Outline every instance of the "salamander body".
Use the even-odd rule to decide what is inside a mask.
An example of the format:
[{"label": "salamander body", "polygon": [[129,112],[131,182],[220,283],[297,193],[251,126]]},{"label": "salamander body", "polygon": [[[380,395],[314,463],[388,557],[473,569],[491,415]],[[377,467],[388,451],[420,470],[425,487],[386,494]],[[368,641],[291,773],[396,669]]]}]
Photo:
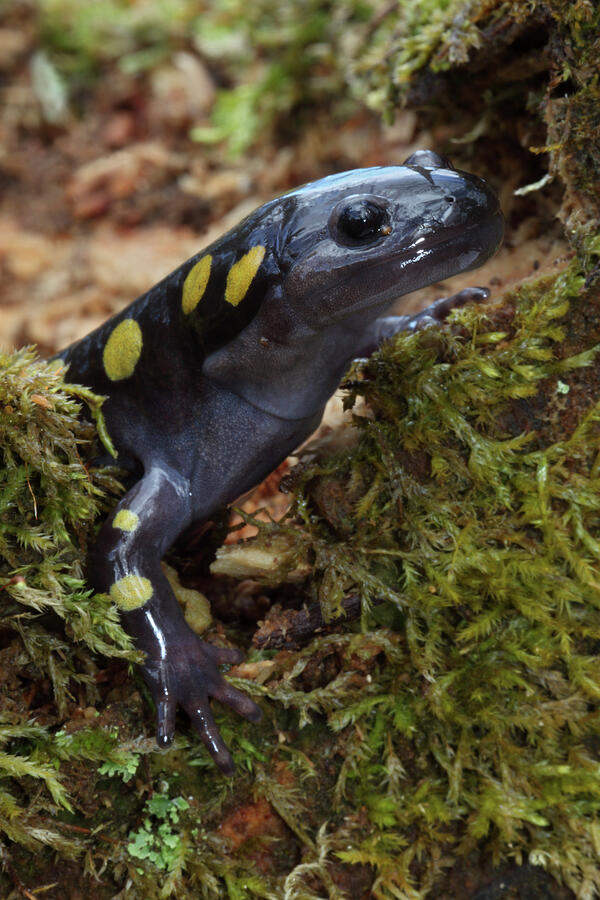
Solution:
[{"label": "salamander body", "polygon": [[102,526],[90,560],[90,579],[95,589],[108,592],[120,609],[124,625],[146,656],[142,671],[157,705],[157,744],[168,747],[174,734],[176,706],[182,704],[216,763],[226,774],[233,771],[232,760],[211,715],[209,697],[214,697],[253,722],[260,718],[260,707],[224,680],[217,666],[241,660],[241,653],[206,644],[188,626],[160,566],[161,558],[183,529],[208,518],[258,483],[316,429],[326,403],[353,357],[368,355],[384,338],[402,329],[419,328],[439,319],[466,300],[487,295],[477,288],[441,301],[416,316],[384,317],[392,301],[406,293],[480,265],[496,250],[502,238],[503,220],[495,194],[482,179],[453,169],[448,161],[428,151],[418,151],[401,166],[361,169],[334,175],[306,185],[262,206],[222,238],[190,259],[112,319],[58,355],[68,366],[68,379],[108,396],[103,408],[108,429],[119,454],[118,461],[133,473],[134,483]]}]

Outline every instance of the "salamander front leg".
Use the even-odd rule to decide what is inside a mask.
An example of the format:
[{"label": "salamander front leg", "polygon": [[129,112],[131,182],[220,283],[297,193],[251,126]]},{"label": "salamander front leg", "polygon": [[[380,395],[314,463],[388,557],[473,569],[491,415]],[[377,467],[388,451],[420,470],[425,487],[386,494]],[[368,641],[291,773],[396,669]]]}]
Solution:
[{"label": "salamander front leg", "polygon": [[379,317],[375,320],[365,334],[365,341],[356,357],[368,357],[378,348],[383,341],[392,337],[399,332],[421,330],[444,321],[452,310],[459,308],[470,302],[479,303],[488,298],[490,293],[488,289],[479,287],[468,287],[451,296],[438,299],[421,311],[413,315]]},{"label": "salamander front leg", "polygon": [[[217,647],[203,641],[189,629],[175,600],[176,609],[171,609],[174,619],[165,626],[149,607],[124,614],[124,625],[132,634],[141,635],[135,643],[147,652],[146,660],[141,669],[143,677],[151,692],[156,705],[157,719],[157,744],[162,748],[170,746],[174,736],[176,708],[179,703],[184,709],[213,759],[224,774],[233,774],[234,766],[230,753],[221,736],[212,714],[209,701],[211,697],[230,707],[245,718],[254,722],[260,721],[261,709],[248,697],[227,683],[218,669],[218,665],[239,663],[244,656],[239,650]],[[149,643],[148,638],[150,630],[153,634]]]},{"label": "salamander front leg", "polygon": [[173,470],[157,467],[150,470],[125,496],[102,528],[90,564],[91,580],[97,589],[108,592],[121,611],[124,628],[135,638],[136,647],[147,655],[141,671],[155,701],[157,713],[157,742],[160,747],[168,747],[174,736],[176,708],[179,703],[186,711],[213,759],[225,774],[232,774],[234,769],[232,758],[213,719],[209,701],[212,697],[229,706],[242,716],[255,722],[261,718],[261,709],[251,700],[226,682],[219,671],[219,665],[239,662],[244,656],[239,650],[216,647],[201,640],[187,624],[171,588],[160,567],[160,559],[190,520],[190,499],[188,482]]}]

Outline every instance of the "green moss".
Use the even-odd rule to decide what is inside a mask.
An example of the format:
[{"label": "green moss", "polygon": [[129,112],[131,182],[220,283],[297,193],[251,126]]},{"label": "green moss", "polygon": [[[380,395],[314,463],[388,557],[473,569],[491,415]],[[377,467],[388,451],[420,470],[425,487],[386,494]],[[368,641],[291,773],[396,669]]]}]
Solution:
[{"label": "green moss", "polygon": [[100,401],[84,388],[66,387],[55,365],[36,360],[33,352],[24,350],[12,355],[0,355],[0,447],[2,454],[0,473],[0,570],[4,578],[1,626],[19,632],[32,659],[52,678],[60,704],[64,702],[66,680],[75,675],[61,637],[36,628],[41,613],[51,613],[68,623],[71,635],[91,650],[118,656],[129,656],[130,641],[119,626],[117,612],[105,596],[92,596],[83,579],[83,564],[96,516],[106,505],[106,492],[118,490],[117,481],[107,472],[90,472],[84,461],[86,449],[89,455],[96,440],[96,430],[80,418],[81,399],[90,403],[97,417]]},{"label": "green moss", "polygon": [[[304,857],[299,865],[250,882],[238,872],[251,844],[219,864],[203,859],[230,896],[353,896],[337,886],[370,869],[379,897],[425,897],[437,891],[451,862],[477,850],[499,860],[534,861],[579,892],[599,889],[595,833],[600,806],[597,701],[600,679],[596,650],[600,629],[600,586],[596,578],[600,530],[597,356],[600,339],[599,296],[583,284],[597,260],[597,239],[590,239],[584,266],[576,260],[562,273],[524,286],[498,308],[460,311],[449,328],[400,337],[350,375],[350,401],[364,394],[374,415],[355,419],[361,436],[354,450],[301,465],[295,476],[296,501],[287,522],[261,526],[267,543],[277,534],[296,534],[295,546],[312,558],[315,574],[310,585],[330,615],[337,611],[332,599],[356,591],[363,599],[362,630],[349,623],[347,633],[315,638],[303,651],[253,655],[256,663],[269,660],[268,674],[261,684],[237,678],[234,683],[268,705],[265,724],[242,730],[227,712],[218,711],[219,723],[241,769],[251,773],[255,796],[265,798],[288,828]],[[206,831],[195,837],[197,853],[214,846],[210,823],[227,814],[230,800],[224,790],[201,801]],[[337,493],[331,517],[322,487],[330,478],[345,487],[346,507],[342,516]],[[205,769],[202,791],[214,791],[215,772]],[[237,808],[244,805],[246,779],[240,776]],[[203,770],[208,763],[203,751],[197,761]]]},{"label": "green moss", "polygon": [[478,29],[476,17],[472,15],[472,4],[465,4],[463,0],[429,0],[418,4],[403,3],[388,7],[375,19],[375,27],[369,30],[368,42],[354,66],[355,88],[357,92],[363,91],[365,82],[370,86],[369,103],[378,108],[385,108],[389,116],[393,116],[393,110],[402,95],[406,93],[416,73],[429,65],[433,71],[442,71],[467,61],[470,50],[481,45],[481,35]]},{"label": "green moss", "polygon": [[68,746],[62,731],[53,735],[40,722],[16,676],[21,676],[36,695],[47,678],[56,707],[53,723],[67,717],[76,693],[90,704],[98,697],[89,651],[133,659],[130,641],[119,625],[116,611],[104,596],[93,595],[84,582],[82,568],[95,517],[106,502],[106,491],[117,488],[111,475],[89,472],[81,456],[96,440],[94,428],[79,418],[83,398],[99,417],[100,400],[84,389],[66,388],[54,365],[37,360],[32,351],[24,350],[11,355],[0,354],[0,448],[3,456],[0,471],[0,627],[3,637],[0,666],[3,672],[2,687],[3,713],[0,728],[1,809],[0,828],[8,839],[31,848],[45,844],[73,856],[78,842],[66,839],[54,826],[40,827],[37,821],[41,810],[56,812],[58,808],[72,809],[61,771],[61,761],[73,759],[104,759],[115,756],[101,733],[88,739],[101,745],[94,754],[88,746]]},{"label": "green moss", "polygon": [[485,44],[484,27],[504,13],[505,18],[522,15],[522,4],[507,4],[497,0],[469,3],[459,0],[428,0],[420,4],[400,3],[384,8],[376,18],[366,37],[367,41],[353,67],[353,84],[357,93],[364,93],[365,85],[369,88],[368,98],[370,105],[385,112],[388,118],[393,118],[395,109],[406,101],[407,95],[420,75],[427,70],[432,73],[445,73],[463,66]]},{"label": "green moss", "polygon": [[[600,808],[597,699],[600,694],[600,665],[595,651],[600,633],[600,585],[597,578],[600,543],[599,418],[594,383],[586,400],[585,368],[596,365],[600,324],[594,316],[585,339],[577,332],[600,300],[583,291],[583,272],[575,261],[564,273],[525,287],[513,299],[515,312],[470,310],[454,314],[454,328],[399,337],[354,373],[350,401],[363,394],[376,416],[355,418],[361,436],[355,451],[309,465],[299,473],[297,506],[312,537],[312,549],[322,585],[339,584],[362,595],[367,624],[374,602],[392,605],[400,616],[394,631],[321,639],[312,646],[340,650],[340,669],[332,680],[308,693],[295,692],[289,675],[272,692],[279,701],[299,709],[300,722],[319,710],[339,737],[340,768],[334,793],[338,810],[366,808],[370,826],[340,858],[373,866],[380,896],[424,896],[452,858],[484,845],[494,858],[534,859],[581,893],[585,884],[600,890],[594,834]],[[338,511],[330,523],[321,498],[316,509],[310,500],[317,481],[331,477],[345,481],[354,525],[351,534],[337,532]],[[357,656],[371,654],[370,678],[356,677]],[[296,678],[310,655],[304,650],[292,671]],[[542,431],[522,430],[538,419],[546,421]],[[351,485],[366,487],[358,499]]]}]

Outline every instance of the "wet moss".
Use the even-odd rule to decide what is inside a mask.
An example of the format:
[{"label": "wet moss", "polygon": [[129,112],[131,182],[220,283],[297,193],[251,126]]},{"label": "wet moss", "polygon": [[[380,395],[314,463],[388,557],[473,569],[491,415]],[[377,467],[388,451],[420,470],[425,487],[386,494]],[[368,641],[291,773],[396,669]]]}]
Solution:
[{"label": "wet moss", "polygon": [[[469,853],[482,841],[495,860],[528,858],[546,867],[578,892],[599,889],[594,834],[598,806],[597,701],[600,684],[598,659],[600,586],[597,579],[600,515],[598,468],[600,437],[595,376],[586,384],[587,369],[597,369],[599,293],[586,289],[579,261],[560,274],[517,291],[502,308],[457,312],[453,328],[398,338],[351,375],[349,403],[361,394],[375,414],[354,419],[361,436],[355,451],[309,465],[298,474],[296,508],[309,534],[321,592],[336,583],[361,594],[367,633],[344,639],[348,656],[334,679],[302,702],[304,717],[315,700],[340,738],[341,763],[334,796],[368,812],[369,828],[340,858],[373,866],[381,895],[423,896],[454,856]],[[354,506],[354,529],[340,531],[337,504],[330,519],[317,490],[318,507],[311,502],[314,485],[326,478],[369,486]],[[374,643],[383,655],[367,681],[353,686],[351,658]],[[396,610],[394,633],[370,632],[387,605]],[[283,702],[295,703],[292,693],[281,687]]]}]

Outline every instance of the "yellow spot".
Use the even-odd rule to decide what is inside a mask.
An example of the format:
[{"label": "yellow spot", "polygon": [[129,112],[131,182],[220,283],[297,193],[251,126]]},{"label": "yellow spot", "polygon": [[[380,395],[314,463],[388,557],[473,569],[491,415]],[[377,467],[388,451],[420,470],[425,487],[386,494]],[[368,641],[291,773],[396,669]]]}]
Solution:
[{"label": "yellow spot", "polygon": [[109,594],[114,603],[121,609],[125,611],[130,611],[138,608],[144,605],[153,595],[153,589],[150,580],[144,577],[137,575],[127,575],[114,583],[110,589]]},{"label": "yellow spot", "polygon": [[113,330],[108,339],[103,352],[103,363],[106,374],[113,381],[122,380],[132,375],[141,353],[142,347],[142,334],[139,324],[133,319],[129,318],[120,322]]},{"label": "yellow spot", "polygon": [[249,250],[245,255],[232,266],[228,274],[225,292],[225,301],[236,307],[245,296],[257,272],[264,257],[266,251],[265,247],[261,245],[257,245]]},{"label": "yellow spot", "polygon": [[128,532],[133,532],[137,527],[139,523],[139,518],[137,514],[130,510],[126,509],[121,509],[115,516],[113,523],[113,527]]},{"label": "yellow spot", "polygon": [[185,315],[189,314],[196,306],[202,298],[204,294],[209,280],[212,260],[212,256],[208,254],[200,259],[192,268],[189,272],[184,282],[182,294],[182,308]]}]

